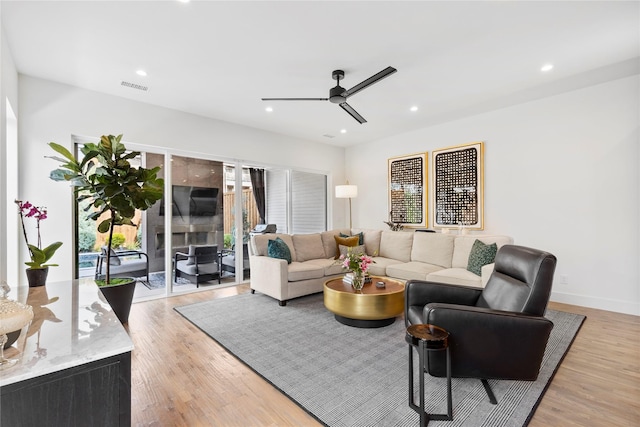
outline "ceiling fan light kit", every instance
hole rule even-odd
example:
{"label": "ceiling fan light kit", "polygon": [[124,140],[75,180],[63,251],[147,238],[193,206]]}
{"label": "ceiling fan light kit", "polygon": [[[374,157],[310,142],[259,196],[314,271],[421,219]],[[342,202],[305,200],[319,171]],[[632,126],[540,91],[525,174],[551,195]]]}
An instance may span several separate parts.
{"label": "ceiling fan light kit", "polygon": [[330,89],[328,98],[262,98],[263,101],[327,101],[337,104],[357,121],[362,124],[367,122],[357,111],[346,102],[347,98],[376,83],[397,71],[394,67],[388,67],[356,85],[350,89],[346,90],[340,86],[340,80],[343,79],[345,74],[343,70],[334,70],[331,77],[337,82],[336,86]]}

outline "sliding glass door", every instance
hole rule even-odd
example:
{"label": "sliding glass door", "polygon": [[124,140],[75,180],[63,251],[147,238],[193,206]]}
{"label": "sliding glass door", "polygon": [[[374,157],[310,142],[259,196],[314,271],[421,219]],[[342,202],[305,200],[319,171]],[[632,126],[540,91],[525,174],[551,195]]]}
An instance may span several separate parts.
{"label": "sliding glass door", "polygon": [[[268,231],[283,233],[309,233],[326,230],[327,224],[327,175],[286,169],[250,165],[240,162],[173,154],[167,150],[163,152],[143,152],[131,162],[147,168],[160,167],[159,176],[165,180],[165,192],[162,200],[147,210],[138,213],[134,219],[135,227],[128,226],[116,227],[112,247],[116,256],[110,268],[111,272],[139,279],[133,299],[138,301],[180,293],[231,285],[248,281],[251,273],[248,246],[251,234],[260,232],[269,224]],[[82,203],[77,205],[75,215],[76,277],[97,278],[105,273],[106,236],[97,231],[96,222],[86,218],[92,208]],[[126,143],[128,148],[136,150],[135,144]],[[77,141],[76,149],[82,145]]]}

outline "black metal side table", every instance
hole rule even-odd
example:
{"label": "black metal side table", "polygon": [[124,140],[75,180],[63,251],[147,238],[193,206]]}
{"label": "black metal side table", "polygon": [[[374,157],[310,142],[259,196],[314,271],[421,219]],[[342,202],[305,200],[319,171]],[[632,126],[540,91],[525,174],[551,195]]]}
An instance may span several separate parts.
{"label": "black metal side table", "polygon": [[[409,346],[409,406],[420,414],[420,426],[424,427],[428,424],[429,420],[452,420],[451,364],[450,355],[450,350],[448,344],[449,333],[445,330],[437,326],[426,324],[415,324],[408,327],[405,338]],[[424,380],[425,374],[425,351],[446,351],[446,357],[447,399],[447,414],[430,414],[425,412]],[[420,374],[419,385],[419,406],[415,405],[414,396],[413,353],[413,346],[417,347],[419,358],[419,370]]]}

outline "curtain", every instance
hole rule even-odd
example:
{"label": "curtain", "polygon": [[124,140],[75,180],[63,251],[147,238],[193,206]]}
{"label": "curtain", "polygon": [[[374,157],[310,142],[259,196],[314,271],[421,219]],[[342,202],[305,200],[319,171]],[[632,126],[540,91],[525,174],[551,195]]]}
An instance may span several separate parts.
{"label": "curtain", "polygon": [[254,168],[249,168],[250,177],[252,186],[252,190],[260,218],[259,221],[260,224],[266,224],[265,211],[265,190],[264,169]]}

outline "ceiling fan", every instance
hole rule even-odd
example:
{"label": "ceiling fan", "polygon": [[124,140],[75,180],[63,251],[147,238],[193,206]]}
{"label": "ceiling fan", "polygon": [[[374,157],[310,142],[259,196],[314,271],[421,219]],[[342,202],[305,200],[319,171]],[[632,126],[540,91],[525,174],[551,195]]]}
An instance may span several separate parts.
{"label": "ceiling fan", "polygon": [[346,102],[347,98],[374,84],[397,71],[394,67],[388,67],[383,70],[368,78],[350,89],[347,90],[340,86],[340,80],[344,78],[344,70],[336,70],[332,72],[332,78],[337,81],[337,85],[329,90],[329,98],[262,98],[263,101],[330,101],[337,104],[361,124],[368,122]]}

